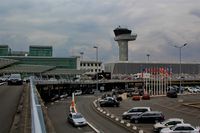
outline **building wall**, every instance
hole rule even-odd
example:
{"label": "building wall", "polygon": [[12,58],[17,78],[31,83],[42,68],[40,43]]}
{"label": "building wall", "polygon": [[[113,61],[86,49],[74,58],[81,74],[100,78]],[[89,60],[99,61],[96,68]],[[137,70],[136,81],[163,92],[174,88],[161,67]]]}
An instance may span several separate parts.
{"label": "building wall", "polygon": [[[178,74],[180,69],[179,70],[180,66],[179,63],[148,63],[107,63],[109,64],[105,64],[105,71],[107,72],[111,72],[113,74],[132,74],[139,73],[143,71],[143,69],[148,68],[161,68],[159,67],[167,68],[171,68],[171,69],[174,74]],[[191,74],[200,74],[200,63],[182,63],[181,66],[182,69],[181,70],[182,73]]]}
{"label": "building wall", "polygon": [[[80,64],[80,69],[83,70],[88,70],[88,73],[86,74],[95,74],[95,73],[103,71],[102,70],[102,66],[101,68],[102,62],[90,61],[81,61]],[[98,67],[98,71],[97,70],[97,65]]]}
{"label": "building wall", "polygon": [[6,56],[10,55],[10,49],[8,45],[0,45],[0,56]]}
{"label": "building wall", "polygon": [[30,46],[29,49],[29,56],[52,56],[52,50],[53,52],[52,46]]}
{"label": "building wall", "polygon": [[77,69],[77,59],[76,57],[66,58],[62,58],[46,57],[33,57],[27,56],[29,57],[13,56],[5,56],[0,58],[4,58],[17,60],[19,61],[18,64],[22,64],[35,65],[40,65],[55,66],[59,68],[76,69]]}

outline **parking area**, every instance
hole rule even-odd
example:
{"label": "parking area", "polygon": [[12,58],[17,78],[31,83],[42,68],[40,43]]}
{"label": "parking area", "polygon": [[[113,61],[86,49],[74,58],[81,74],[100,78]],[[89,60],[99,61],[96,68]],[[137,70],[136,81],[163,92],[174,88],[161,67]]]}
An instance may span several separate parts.
{"label": "parking area", "polygon": [[[178,98],[169,98],[164,96],[162,97],[152,97],[151,100],[147,100],[133,101],[133,100],[128,98],[128,99],[122,101],[120,105],[120,107],[104,107],[104,110],[108,111],[113,114],[121,118],[123,112],[124,112],[133,107],[140,107],[142,106],[151,107],[152,110],[159,111],[163,112],[165,119],[172,118],[180,118],[184,119],[185,123],[189,123],[193,125],[194,126],[200,126],[200,108],[190,106],[186,106],[187,104],[191,105],[191,103],[195,102],[200,101],[200,94],[193,94],[191,95],[186,95],[178,96]],[[152,131],[153,127],[153,124],[135,124],[137,127],[142,129],[146,132],[154,132]]]}

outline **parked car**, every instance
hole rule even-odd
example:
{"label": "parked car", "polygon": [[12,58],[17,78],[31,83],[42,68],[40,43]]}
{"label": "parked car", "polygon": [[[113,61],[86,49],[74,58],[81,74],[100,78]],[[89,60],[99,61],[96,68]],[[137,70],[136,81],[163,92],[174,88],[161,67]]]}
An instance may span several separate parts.
{"label": "parked car", "polygon": [[192,87],[185,87],[185,91],[187,91],[191,93],[194,93],[194,89],[193,91]]}
{"label": "parked car", "polygon": [[151,111],[151,108],[149,107],[134,107],[130,109],[122,114],[122,118],[125,119],[130,119],[132,116],[137,115],[137,116],[147,111]]}
{"label": "parked car", "polygon": [[161,129],[168,127],[175,126],[173,125],[179,124],[183,124],[184,122],[184,120],[179,118],[172,118],[165,120],[165,121],[154,124],[153,129],[154,132],[158,132],[159,133]]}
{"label": "parked car", "polygon": [[51,99],[51,102],[53,102],[60,99],[60,96],[58,94],[54,95]]}
{"label": "parked car", "polygon": [[115,107],[113,106],[119,107],[120,104],[121,103],[114,98],[112,97],[106,97],[106,98],[99,100],[99,103],[101,107]]}
{"label": "parked car", "polygon": [[74,93],[75,96],[82,95],[82,91],[80,90],[75,90]]}
{"label": "parked car", "polygon": [[1,77],[0,78],[0,82],[7,82],[9,77],[11,76],[9,75],[5,75]]}
{"label": "parked car", "polygon": [[144,93],[142,97],[142,100],[150,100],[150,95],[146,93],[147,94]]}
{"label": "parked car", "polygon": [[133,93],[132,100],[137,101],[139,101],[141,98],[142,97],[138,94],[134,94]]}
{"label": "parked car", "polygon": [[69,94],[65,93],[61,95],[60,94],[60,98],[65,98],[69,96],[67,95]]}
{"label": "parked car", "polygon": [[167,97],[173,98],[177,98],[177,92],[175,90],[171,90],[167,92]]}
{"label": "parked car", "polygon": [[141,114],[138,116],[133,116],[130,118],[130,122],[133,123],[152,123],[161,122],[165,120],[164,115],[163,116],[162,112],[156,111],[148,111],[146,112],[145,112]]}
{"label": "parked car", "polygon": [[159,132],[162,133],[199,133],[199,129],[195,128],[189,124],[177,124],[177,125],[170,127],[164,128]]}
{"label": "parked car", "polygon": [[17,85],[22,85],[23,83],[23,81],[21,77],[21,74],[11,74],[10,77],[9,76],[7,83],[8,81],[8,85],[14,85],[12,84]]}
{"label": "parked car", "polygon": [[86,126],[87,125],[87,121],[86,120],[82,115],[81,113],[75,113],[71,112],[71,114],[70,112],[67,118],[68,122],[72,124],[73,126],[77,127],[82,126]]}
{"label": "parked car", "polygon": [[92,89],[88,89],[84,91],[83,94],[94,94],[96,92]]}

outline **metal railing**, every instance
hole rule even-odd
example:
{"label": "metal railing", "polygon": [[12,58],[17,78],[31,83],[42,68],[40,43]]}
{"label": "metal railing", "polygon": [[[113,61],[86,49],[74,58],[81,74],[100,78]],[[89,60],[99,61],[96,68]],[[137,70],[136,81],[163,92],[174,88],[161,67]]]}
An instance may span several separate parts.
{"label": "metal railing", "polygon": [[36,86],[34,84],[33,78],[31,78],[30,81],[30,86],[31,92],[30,90],[31,96],[31,117],[32,129],[31,127],[32,131],[30,132],[35,133],[46,133],[46,129],[45,125],[44,120],[42,109],[38,99]]}

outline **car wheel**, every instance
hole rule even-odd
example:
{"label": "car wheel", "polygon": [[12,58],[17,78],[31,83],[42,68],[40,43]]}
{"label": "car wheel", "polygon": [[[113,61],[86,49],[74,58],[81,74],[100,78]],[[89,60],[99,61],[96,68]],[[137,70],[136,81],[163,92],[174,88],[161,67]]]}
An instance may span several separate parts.
{"label": "car wheel", "polygon": [[138,123],[138,120],[134,120],[134,123]]}

